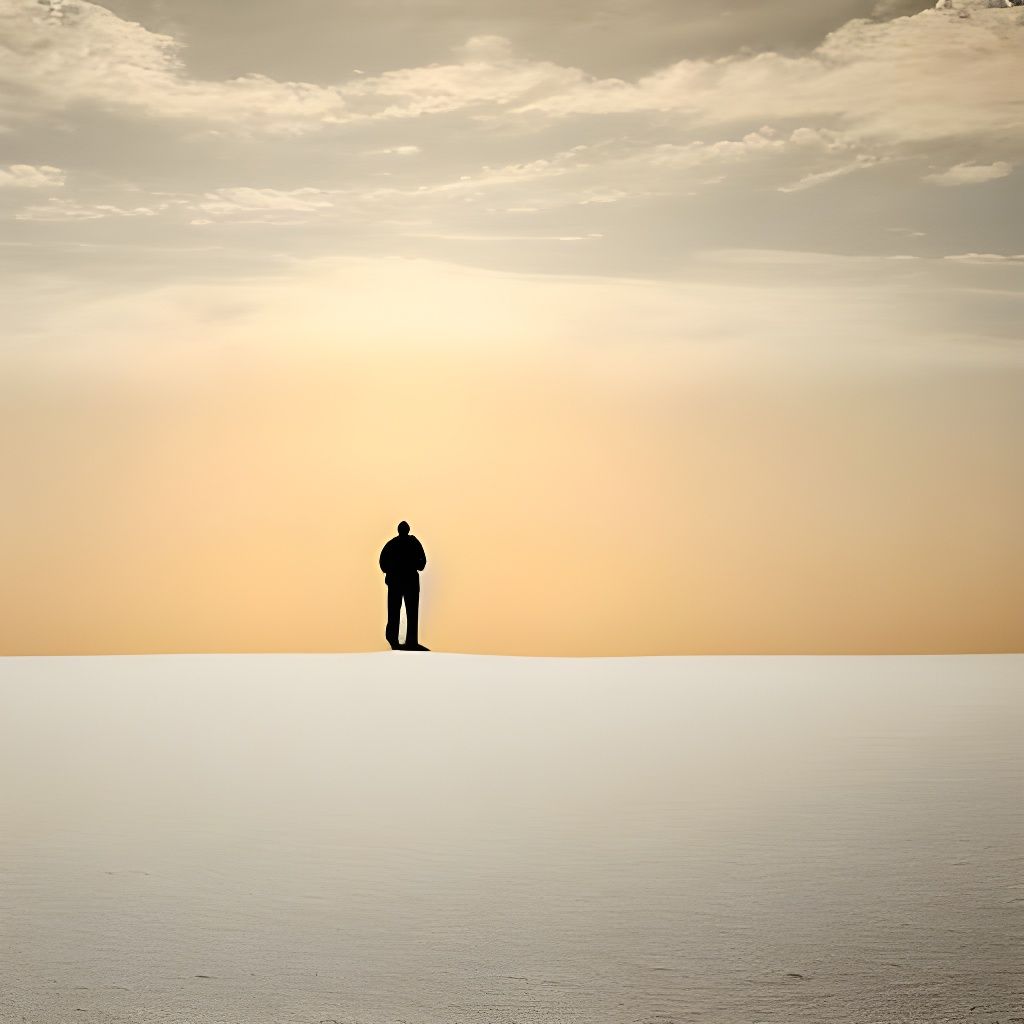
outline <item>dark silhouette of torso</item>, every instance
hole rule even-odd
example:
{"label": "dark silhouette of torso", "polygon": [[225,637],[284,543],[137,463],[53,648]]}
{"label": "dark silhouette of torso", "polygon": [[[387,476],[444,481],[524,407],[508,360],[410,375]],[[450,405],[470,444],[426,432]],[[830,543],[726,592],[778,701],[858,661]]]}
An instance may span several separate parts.
{"label": "dark silhouette of torso", "polygon": [[396,584],[419,586],[418,572],[424,568],[426,563],[425,551],[419,541],[413,534],[397,535],[387,542],[381,552],[379,562],[381,570],[385,573],[385,582],[389,585]]}

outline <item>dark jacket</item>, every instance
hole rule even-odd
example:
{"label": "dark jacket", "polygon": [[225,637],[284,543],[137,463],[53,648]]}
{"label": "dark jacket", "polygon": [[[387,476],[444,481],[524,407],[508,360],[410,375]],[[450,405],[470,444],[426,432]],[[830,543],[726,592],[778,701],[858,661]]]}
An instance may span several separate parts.
{"label": "dark jacket", "polygon": [[385,582],[389,585],[419,585],[418,574],[426,565],[426,558],[422,545],[414,535],[409,534],[396,536],[387,542],[380,553],[379,564],[381,569],[385,574]]}

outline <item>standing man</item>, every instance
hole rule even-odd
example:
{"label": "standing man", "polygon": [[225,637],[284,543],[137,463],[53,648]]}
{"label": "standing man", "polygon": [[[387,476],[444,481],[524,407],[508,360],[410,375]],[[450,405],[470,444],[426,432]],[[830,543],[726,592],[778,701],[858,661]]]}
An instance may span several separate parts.
{"label": "standing man", "polygon": [[[410,534],[410,525],[403,520],[397,527],[398,535],[387,542],[380,553],[379,566],[384,573],[388,591],[387,605],[388,615],[385,636],[392,650],[428,651],[418,641],[419,573],[426,566],[426,558],[422,545],[416,537]],[[405,643],[400,645],[398,641],[400,616],[403,599],[405,604],[407,626]]]}

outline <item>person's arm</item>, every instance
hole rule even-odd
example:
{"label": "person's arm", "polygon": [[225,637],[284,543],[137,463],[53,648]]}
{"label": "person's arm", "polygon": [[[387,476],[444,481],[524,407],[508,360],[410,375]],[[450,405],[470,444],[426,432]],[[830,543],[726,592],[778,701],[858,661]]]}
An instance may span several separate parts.
{"label": "person's arm", "polygon": [[389,571],[390,559],[390,553],[389,549],[390,545],[390,540],[382,549],[379,558],[379,566],[382,572],[386,575]]}
{"label": "person's arm", "polygon": [[417,570],[420,571],[424,569],[426,564],[426,558],[424,550],[421,543],[417,540],[417,546],[418,550],[417,557]]}

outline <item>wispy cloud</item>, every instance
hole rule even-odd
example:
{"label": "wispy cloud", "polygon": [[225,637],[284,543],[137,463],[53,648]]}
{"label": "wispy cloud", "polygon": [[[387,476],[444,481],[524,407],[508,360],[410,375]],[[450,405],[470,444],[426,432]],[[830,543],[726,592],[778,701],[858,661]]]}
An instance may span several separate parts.
{"label": "wispy cloud", "polygon": [[935,185],[946,186],[958,186],[983,183],[1009,176],[1013,169],[1013,165],[1005,161],[998,161],[990,164],[959,163],[942,172],[937,172],[926,175],[923,180]]}
{"label": "wispy cloud", "polygon": [[11,164],[0,168],[0,188],[53,188],[62,187],[65,183],[65,173],[60,168],[48,165]]}
{"label": "wispy cloud", "polygon": [[382,156],[393,156],[406,157],[418,155],[422,152],[420,146],[409,144],[405,144],[366,150],[364,155],[371,156],[379,155]]}
{"label": "wispy cloud", "polygon": [[1024,267],[1024,254],[1007,254],[970,252],[960,254],[948,255],[944,257],[945,260],[957,262],[981,265],[1016,264]]}
{"label": "wispy cloud", "polygon": [[448,241],[462,241],[491,243],[496,242],[589,242],[600,240],[605,236],[601,233],[596,232],[583,235],[554,235],[457,233],[415,232],[405,232],[405,237],[429,239]]}
{"label": "wispy cloud", "polygon": [[877,156],[861,154],[852,162],[834,167],[824,171],[808,174],[793,183],[779,187],[779,191],[789,193],[801,191],[812,188],[839,177],[876,166],[882,162]]}
{"label": "wispy cloud", "polygon": [[48,203],[31,205],[16,212],[15,219],[25,221],[79,221],[96,220],[111,217],[154,217],[167,205],[155,208],[150,206],[122,207],[113,204],[97,203],[93,204],[77,202],[72,200],[52,199]]}
{"label": "wispy cloud", "polygon": [[310,187],[287,190],[242,186],[240,187],[222,188],[206,194],[203,198],[191,204],[197,209],[210,214],[261,213],[273,214],[302,212],[310,213],[330,208],[333,204],[332,193]]}

